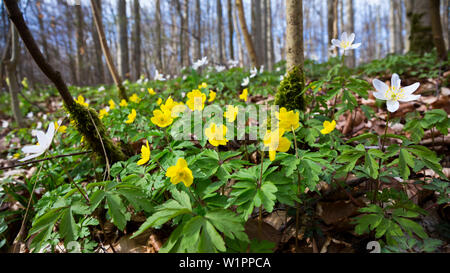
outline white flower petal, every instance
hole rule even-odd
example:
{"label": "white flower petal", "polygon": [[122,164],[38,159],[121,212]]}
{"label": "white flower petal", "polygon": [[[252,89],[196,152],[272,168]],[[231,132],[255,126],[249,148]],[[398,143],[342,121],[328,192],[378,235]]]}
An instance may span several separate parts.
{"label": "white flower petal", "polygon": [[335,47],[340,47],[340,41],[336,39],[332,39],[331,42]]}
{"label": "white flower petal", "polygon": [[345,42],[349,39],[348,38],[347,32],[343,32],[341,35],[341,39],[340,40],[344,42]]}
{"label": "white flower petal", "polygon": [[46,135],[43,131],[39,130],[33,130],[32,133],[32,135],[37,137],[37,139],[40,145],[46,145],[47,139]]}
{"label": "white flower petal", "polygon": [[373,92],[374,97],[381,100],[387,100],[384,94],[386,93],[384,92]]}
{"label": "white flower petal", "polygon": [[398,75],[399,74],[394,73],[391,78],[391,86],[396,88],[399,89],[401,84],[401,81]]}
{"label": "white flower petal", "polygon": [[30,155],[18,160],[18,161],[22,162],[25,161],[38,157],[44,153],[44,152],[40,153]]}
{"label": "white flower petal", "polygon": [[406,96],[410,95],[417,90],[420,85],[420,84],[421,83],[417,82],[413,84],[402,88],[401,89],[405,94]]}
{"label": "white flower petal", "polygon": [[23,153],[29,154],[32,153],[37,153],[41,152],[42,148],[41,145],[29,145],[25,146],[21,149]]}
{"label": "white flower petal", "polygon": [[360,47],[361,45],[361,43],[357,43],[350,46],[352,47],[349,48],[353,49],[356,49]]}
{"label": "white flower petal", "polygon": [[374,79],[372,82],[373,85],[378,92],[380,92],[384,93],[389,89],[388,85],[387,85],[383,82],[377,79]]}
{"label": "white flower petal", "polygon": [[399,107],[399,103],[398,101],[394,101],[388,100],[386,104],[387,104],[387,107],[388,111],[393,112],[397,111]]}
{"label": "white flower petal", "polygon": [[353,43],[353,42],[355,38],[355,33],[351,33],[347,40],[350,44]]}
{"label": "white flower petal", "polygon": [[407,102],[416,100],[420,98],[422,96],[420,95],[408,95],[408,96],[402,99],[399,99],[399,101],[403,102]]}

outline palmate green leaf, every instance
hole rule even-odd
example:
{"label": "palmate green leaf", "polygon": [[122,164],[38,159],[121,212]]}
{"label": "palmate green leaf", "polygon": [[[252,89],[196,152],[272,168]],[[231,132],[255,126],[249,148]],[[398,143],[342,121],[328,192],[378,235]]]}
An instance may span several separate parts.
{"label": "palmate green leaf", "polygon": [[321,174],[322,170],[321,166],[314,162],[314,161],[305,158],[301,160],[299,165],[299,169],[302,179],[310,190],[313,191],[315,190],[316,186],[320,179],[319,176]]}
{"label": "palmate green leaf", "polygon": [[137,188],[118,188],[116,192],[125,197],[132,206],[137,210],[143,210],[147,212],[150,212],[153,208],[150,201],[149,197],[139,189]]}
{"label": "palmate green leaf", "polygon": [[419,119],[411,119],[405,124],[404,129],[405,131],[411,133],[411,138],[413,142],[417,143],[422,139],[424,135],[424,131]]}
{"label": "palmate green leaf", "polygon": [[442,109],[434,109],[426,112],[424,118],[420,120],[422,127],[428,129],[447,119],[447,113]]}
{"label": "palmate green leaf", "polygon": [[410,172],[409,167],[414,168],[414,159],[410,153],[405,149],[401,149],[400,151],[399,160],[399,167],[400,173],[403,179],[408,179]]}
{"label": "palmate green leaf", "polygon": [[149,228],[152,227],[160,226],[175,217],[183,214],[187,214],[192,213],[192,209],[189,197],[185,192],[179,192],[175,190],[171,192],[175,200],[172,199],[157,207],[155,209],[156,212],[149,217],[141,226],[136,233],[135,232],[131,238],[133,238],[137,236]]}
{"label": "palmate green leaf", "polygon": [[400,217],[394,217],[393,219],[407,232],[412,236],[412,232],[413,232],[421,238],[424,239],[428,237],[428,236],[425,232],[422,226],[415,222],[409,219],[404,218]]}
{"label": "palmate green leaf", "polygon": [[383,215],[379,214],[365,214],[367,215],[360,216],[356,218],[356,222],[355,231],[358,235],[363,235],[361,234],[367,233],[371,230],[375,229],[382,221],[384,219]]}
{"label": "palmate green leaf", "polygon": [[231,239],[236,239],[242,241],[248,241],[248,237],[244,231],[244,227],[243,222],[241,218],[231,211],[222,209],[218,209],[216,210],[210,211],[206,213],[205,218],[209,220],[215,227],[227,237]]}
{"label": "palmate green leaf", "polygon": [[264,181],[261,186],[261,188],[257,190],[257,193],[255,197],[254,204],[257,207],[261,206],[261,203],[263,206],[269,213],[273,211],[273,208],[275,204],[276,198],[277,187],[271,182],[267,181]]}
{"label": "palmate green leaf", "polygon": [[363,140],[370,140],[369,144],[370,143],[376,143],[378,140],[378,136],[372,133],[365,133],[358,136],[352,138],[347,141],[346,143],[350,143],[355,141],[359,141],[359,142]]}
{"label": "palmate green leaf", "polygon": [[127,216],[126,209],[119,195],[111,193],[107,193],[106,196],[106,200],[109,208],[108,212],[111,216],[112,217],[112,221],[119,229],[123,231],[126,225],[127,221]]}
{"label": "palmate green leaf", "polygon": [[184,249],[185,251],[189,253],[196,252],[198,251],[198,245],[199,241],[200,233],[206,221],[204,217],[202,216],[196,216],[187,221],[184,226],[182,234],[183,234],[180,244],[180,250]]}
{"label": "palmate green leaf", "polygon": [[29,236],[42,230],[49,227],[53,227],[57,220],[62,216],[61,212],[62,208],[57,208],[49,211],[38,218],[34,221],[33,222],[32,226],[29,232]]}
{"label": "palmate green leaf", "polygon": [[445,174],[442,171],[442,166],[440,163],[440,159],[436,156],[435,152],[423,146],[417,145],[410,145],[408,148],[409,151],[417,156],[418,159],[423,162],[424,165],[429,168],[436,172],[443,179],[447,179]]}
{"label": "palmate green leaf", "polygon": [[379,165],[377,161],[374,156],[374,153],[367,152],[365,156],[365,163],[364,167],[371,177],[375,179],[378,177],[378,173]]}
{"label": "palmate green leaf", "polygon": [[63,212],[61,218],[61,220],[59,226],[59,232],[61,236],[64,240],[66,244],[69,242],[74,241],[78,238],[79,228],[76,224],[73,216],[72,209],[70,208],[66,208]]}
{"label": "palmate green leaf", "polygon": [[[223,252],[226,251],[225,244],[225,243],[222,237],[219,233],[209,221],[206,221],[204,227],[199,245],[200,246],[199,248],[200,252],[217,252],[216,249]],[[214,246],[214,249],[211,249],[211,245]],[[208,244],[209,241],[212,244]]]}

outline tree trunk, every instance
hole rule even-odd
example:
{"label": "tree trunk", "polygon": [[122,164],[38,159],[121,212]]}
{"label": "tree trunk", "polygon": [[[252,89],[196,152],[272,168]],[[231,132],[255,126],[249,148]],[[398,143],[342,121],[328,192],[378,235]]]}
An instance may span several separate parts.
{"label": "tree trunk", "polygon": [[224,63],[224,57],[223,50],[224,52],[223,43],[223,24],[222,7],[221,0],[216,0],[216,7],[217,15],[216,13],[218,20],[217,19],[218,24],[217,27],[218,41],[219,61],[220,65]]}
{"label": "tree trunk", "polygon": [[259,65],[264,63],[264,50],[263,46],[262,23],[262,19],[261,0],[252,0],[251,3],[251,37],[253,38],[253,42]]}
{"label": "tree trunk", "polygon": [[241,35],[240,28],[239,29],[236,13],[237,13],[237,9],[235,8],[232,15],[233,17],[233,26],[236,33],[237,47],[238,59],[240,67],[241,66],[243,66],[243,48],[241,39]]}
{"label": "tree trunk", "polygon": [[395,0],[397,4],[396,15],[396,23],[395,21],[396,29],[396,45],[397,45],[396,49],[396,53],[398,54],[402,54],[404,50],[404,45],[402,32],[404,27],[403,24],[403,14],[404,10],[403,7],[402,0]]}
{"label": "tree trunk", "polygon": [[16,69],[18,62],[20,50],[19,47],[19,37],[15,27],[12,23],[10,26],[11,30],[11,57],[9,61],[5,61],[6,65],[6,71],[7,81],[11,98],[11,105],[14,118],[19,128],[25,127],[25,123],[20,109],[19,92],[20,91],[16,75]]}
{"label": "tree trunk", "polygon": [[[96,30],[95,21],[93,17],[92,22],[92,34],[94,45],[96,59],[96,63],[95,68],[97,80],[96,83],[105,83],[105,78],[103,66],[102,56],[102,52],[100,40],[98,33]],[[102,15],[101,0],[94,0],[97,5],[99,8],[99,15],[101,19]]]}
{"label": "tree trunk", "polygon": [[134,30],[133,45],[134,49],[133,50],[134,74],[134,80],[136,80],[140,78],[141,74],[141,32],[140,11],[139,0],[134,0],[133,5],[134,21],[135,19],[134,26]]}
{"label": "tree trunk", "polygon": [[[348,34],[349,35],[354,32],[354,17],[353,0],[346,0],[346,13],[347,19],[346,30]],[[347,66],[352,67],[356,66],[355,65],[355,57],[354,50],[350,50],[347,54],[349,55],[345,59],[347,63]]]}
{"label": "tree trunk", "polygon": [[45,29],[44,22],[43,20],[44,16],[42,12],[41,6],[42,4],[40,0],[39,0],[35,2],[37,3],[36,4],[38,15],[38,21],[40,34],[40,38],[42,43],[42,47],[44,52],[44,54],[48,61],[50,61],[49,48],[48,50],[47,38],[46,34],[47,32]]}
{"label": "tree trunk", "polygon": [[437,50],[438,58],[443,61],[447,60],[447,52],[445,47],[445,43],[441,24],[440,13],[440,1],[438,0],[430,0],[431,2],[431,15],[432,31],[434,44]]}
{"label": "tree trunk", "polygon": [[268,68],[270,72],[273,68],[275,61],[274,42],[273,37],[272,14],[271,1],[269,0],[265,0],[267,4],[267,32],[267,37],[268,45],[267,43],[268,53]]}
{"label": "tree trunk", "polygon": [[163,48],[162,41],[162,30],[161,11],[160,0],[156,0],[156,19],[157,39],[157,58],[158,62],[157,66],[159,71],[164,71],[163,59],[162,48]]}
{"label": "tree trunk", "polygon": [[54,84],[62,98],[66,108],[69,113],[72,120],[74,120],[78,131],[84,136],[87,142],[96,154],[105,159],[107,166],[115,162],[125,160],[125,155],[121,149],[115,145],[107,135],[105,127],[99,118],[95,110],[87,108],[76,103],[69,91],[59,71],[55,71],[45,59],[37,45],[27,25],[19,8],[16,0],[3,0],[11,20],[15,26],[30,54],[40,69]]}
{"label": "tree trunk", "polygon": [[[328,19],[327,26],[329,44],[330,48],[332,46],[331,41],[333,39],[337,39],[338,37],[338,0],[327,0]],[[329,57],[332,55],[336,56],[338,51],[337,52],[337,48],[333,48],[335,49],[328,51],[329,53]]]}
{"label": "tree trunk", "polygon": [[233,29],[233,7],[232,0],[227,0],[228,23],[229,39],[229,55],[231,60],[234,60],[234,55],[233,36],[234,36]]}
{"label": "tree trunk", "polygon": [[252,66],[257,67],[259,67],[259,60],[256,54],[255,47],[254,47],[252,39],[248,31],[248,29],[246,23],[245,17],[242,0],[236,0],[236,6],[238,13],[240,24],[244,38],[244,40],[246,44],[248,52]]}
{"label": "tree trunk", "polygon": [[130,78],[129,66],[128,37],[128,29],[126,9],[126,0],[117,0],[117,9],[118,31],[119,38],[118,49],[118,60],[119,74],[123,79]]}
{"label": "tree trunk", "polygon": [[305,85],[303,66],[304,61],[303,34],[303,9],[302,0],[286,0],[286,19],[287,23],[286,30],[286,67],[287,73],[280,85],[275,98],[275,104],[281,107],[285,107],[289,110],[296,109],[303,110],[305,106],[304,98],[302,93]]}
{"label": "tree trunk", "polygon": [[119,97],[122,99],[128,100],[127,94],[125,89],[122,84],[122,80],[117,71],[114,65],[112,57],[106,39],[102,22],[98,8],[94,0],[90,0],[92,11],[98,34],[100,38],[101,47],[107,63],[108,68],[113,79],[118,89],[119,93]]}
{"label": "tree trunk", "polygon": [[408,32],[409,38],[409,46],[408,51],[415,52],[422,54],[426,52],[430,52],[433,48],[433,39],[431,23],[431,1],[429,0],[425,1],[421,0],[406,0],[407,8],[407,17],[409,24],[409,28]]}
{"label": "tree trunk", "polygon": [[83,30],[84,26],[83,19],[83,14],[81,5],[75,5],[76,21],[76,25],[77,29],[76,34],[76,43],[77,47],[76,60],[77,82],[80,85],[84,84],[86,79],[84,57],[86,49],[85,50],[84,41],[84,34]]}
{"label": "tree trunk", "polygon": [[195,14],[196,18],[195,17],[196,23],[196,37],[197,35],[196,44],[196,60],[198,60],[202,58],[201,45],[202,38],[201,23],[201,9],[200,0],[196,0],[196,10]]}

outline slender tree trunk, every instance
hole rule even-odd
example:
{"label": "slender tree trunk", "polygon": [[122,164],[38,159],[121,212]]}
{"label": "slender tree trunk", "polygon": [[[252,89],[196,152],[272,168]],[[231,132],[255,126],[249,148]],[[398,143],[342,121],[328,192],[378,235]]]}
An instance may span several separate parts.
{"label": "slender tree trunk", "polygon": [[438,56],[439,59],[443,61],[447,60],[447,53],[444,40],[442,28],[441,24],[440,13],[439,6],[440,8],[440,1],[438,0],[430,0],[431,2],[431,15],[432,31],[434,44],[437,50]]}
{"label": "slender tree trunk", "polygon": [[196,60],[198,60],[202,58],[201,45],[202,38],[201,21],[201,9],[200,0],[196,0],[196,10],[195,14],[196,18],[195,17],[196,23],[196,33],[197,37],[196,42]]}
{"label": "slender tree trunk", "polygon": [[39,0],[37,0],[36,3],[37,10],[38,14],[38,21],[40,34],[40,38],[42,45],[42,49],[43,47],[44,54],[48,61],[50,61],[50,57],[49,52],[47,41],[47,34],[46,36],[47,31],[45,29],[44,22],[43,20],[44,16],[42,12],[42,2]]}
{"label": "slender tree trunk", "polygon": [[263,44],[262,23],[262,19],[261,0],[252,0],[251,3],[251,38],[252,36],[254,46],[258,61],[259,65],[264,63],[264,51]]}
{"label": "slender tree trunk", "polygon": [[404,27],[403,15],[404,11],[404,6],[402,2],[402,0],[394,0],[397,2],[396,19],[396,41],[397,46],[396,50],[397,54],[402,54],[404,50],[404,48],[403,35],[402,35]]}
{"label": "slender tree trunk", "polygon": [[11,20],[15,26],[30,54],[38,66],[42,71],[53,83],[61,96],[66,107],[71,117],[75,122],[77,129],[85,138],[85,139],[96,154],[104,158],[108,166],[115,162],[125,160],[125,155],[120,148],[117,147],[107,135],[105,127],[99,118],[95,110],[84,107],[75,102],[66,85],[59,71],[54,70],[45,59],[35,41],[23,17],[16,0],[3,0]]}
{"label": "slender tree trunk", "polygon": [[249,55],[252,66],[257,67],[259,67],[259,60],[256,54],[255,48],[251,37],[248,31],[248,29],[246,23],[242,0],[236,0],[236,6],[238,13],[240,24]]}
{"label": "slender tree trunk", "polygon": [[164,71],[163,58],[162,47],[163,49],[162,40],[162,26],[161,13],[161,9],[160,0],[156,0],[156,15],[157,43],[157,53],[158,65],[157,65],[159,72]]}
{"label": "slender tree trunk", "polygon": [[304,59],[303,34],[303,5],[302,0],[286,0],[286,67],[287,73],[280,85],[275,98],[275,104],[281,107],[285,107],[290,110],[296,109],[303,110],[305,107],[305,103],[303,93],[305,83],[303,67]]}
{"label": "slender tree trunk", "polygon": [[[354,32],[354,17],[353,0],[346,0],[346,11],[347,21],[346,28],[345,28],[348,34],[349,35]],[[349,55],[345,59],[349,67],[354,67],[355,65],[355,57],[354,50],[350,50],[347,54]]]}
{"label": "slender tree trunk", "polygon": [[76,21],[76,41],[77,49],[76,60],[77,82],[80,85],[84,84],[85,82],[86,77],[84,72],[85,72],[86,67],[85,69],[84,57],[86,50],[85,46],[84,45],[84,34],[83,27],[84,29],[83,14],[81,5],[75,5]]}
{"label": "slender tree trunk", "polygon": [[216,0],[216,7],[217,15],[216,13],[218,20],[217,19],[218,24],[217,27],[218,41],[219,61],[220,65],[224,63],[224,57],[223,50],[224,52],[223,43],[223,18],[222,5],[221,0]]}
{"label": "slender tree trunk", "polygon": [[[327,0],[328,20],[327,24],[328,36],[329,44],[330,48],[332,46],[331,41],[333,39],[337,39],[338,37],[338,0]],[[328,56],[332,55],[336,56],[338,51],[337,52],[337,48],[333,48],[335,49],[328,51],[330,55]]]}
{"label": "slender tree trunk", "polygon": [[133,45],[134,49],[133,50],[134,74],[134,80],[140,79],[139,78],[141,74],[141,32],[140,11],[139,0],[134,0],[133,5],[134,21],[135,19],[134,26],[134,30],[133,35],[134,33]]}
{"label": "slender tree trunk", "polygon": [[264,0],[266,1],[267,9],[267,39],[268,45],[267,43],[268,53],[268,67],[269,71],[273,70],[273,68],[275,61],[274,43],[273,36],[272,12],[271,4],[272,5],[270,0]]}
{"label": "slender tree trunk", "polygon": [[429,0],[425,1],[421,0],[407,0],[407,18],[409,22],[409,51],[420,53],[430,52],[433,48],[433,39],[431,21],[431,1]]}
{"label": "slender tree trunk", "polygon": [[98,10],[95,0],[90,0],[93,15],[97,30],[98,36],[99,34],[102,50],[104,55],[107,63],[108,68],[113,79],[118,89],[119,93],[119,97],[126,100],[128,99],[125,89],[122,84],[122,80],[118,73],[114,64],[113,59],[108,46],[105,35],[103,26],[102,19]]}
{"label": "slender tree trunk", "polygon": [[[103,66],[102,53],[101,45],[99,36],[97,31],[96,30],[95,21],[93,17],[92,22],[92,34],[94,45],[96,60],[95,70],[97,79],[96,83],[105,83],[105,78]],[[99,17],[102,18],[101,0],[94,0],[99,8]]]}
{"label": "slender tree trunk", "polygon": [[243,66],[243,48],[242,44],[240,28],[239,28],[236,14],[238,9],[234,8],[232,16],[233,16],[233,26],[236,33],[237,46],[237,50],[239,63],[240,66]]}
{"label": "slender tree trunk", "polygon": [[19,128],[25,127],[25,123],[20,109],[20,101],[18,96],[20,91],[19,87],[17,83],[16,69],[18,64],[20,51],[19,46],[19,37],[15,27],[12,23],[10,27],[11,29],[11,33],[12,37],[11,42],[11,57],[9,61],[5,61],[6,65],[6,74],[8,81],[8,85],[11,98],[11,105],[14,118]]}
{"label": "slender tree trunk", "polygon": [[129,66],[128,35],[127,13],[126,12],[126,0],[117,0],[117,9],[118,31],[119,38],[118,49],[118,61],[119,73],[122,78],[130,78]]}
{"label": "slender tree trunk", "polygon": [[234,37],[233,28],[233,7],[232,0],[227,0],[227,11],[228,17],[227,15],[228,21],[228,25],[229,43],[229,56],[231,60],[234,60],[234,54],[233,35]]}

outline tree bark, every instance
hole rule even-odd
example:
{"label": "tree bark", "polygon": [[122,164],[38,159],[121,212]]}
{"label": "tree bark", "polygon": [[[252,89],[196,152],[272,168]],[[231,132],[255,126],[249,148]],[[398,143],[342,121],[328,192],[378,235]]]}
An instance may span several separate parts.
{"label": "tree bark", "polygon": [[251,3],[251,38],[252,36],[254,46],[258,61],[259,65],[264,63],[264,55],[262,25],[262,19],[261,0],[252,0]]}
{"label": "tree bark", "polygon": [[76,21],[76,43],[77,49],[76,58],[77,84],[81,85],[85,83],[85,78],[86,80],[84,57],[86,50],[84,44],[84,34],[83,27],[84,29],[83,14],[81,4],[79,5],[75,5]]}
{"label": "tree bark", "polygon": [[[95,68],[97,80],[96,83],[105,83],[105,78],[103,66],[102,53],[100,38],[97,31],[96,32],[95,20],[93,16],[92,23],[92,34],[96,59]],[[99,10],[99,17],[102,18],[102,15],[101,0],[94,0],[98,7],[99,7],[98,12]]]}
{"label": "tree bark", "polygon": [[243,66],[243,48],[242,44],[240,28],[239,28],[236,14],[238,9],[234,8],[232,16],[233,16],[233,26],[236,33],[237,47],[238,59],[240,67],[241,66]]}
{"label": "tree bark", "polygon": [[229,35],[229,55],[231,60],[234,60],[234,54],[233,35],[234,37],[233,28],[233,7],[232,0],[227,0],[228,27]]}
{"label": "tree bark", "polygon": [[267,43],[268,53],[268,68],[270,72],[273,68],[275,61],[274,43],[273,36],[273,31],[272,14],[271,1],[269,0],[265,0],[267,4],[267,31],[267,39],[268,45]]}
{"label": "tree bark", "polygon": [[[347,19],[346,30],[348,34],[349,35],[354,32],[354,17],[353,0],[346,0],[346,13]],[[354,67],[355,65],[355,57],[354,50],[350,50],[348,53],[348,57],[345,58],[346,62],[349,67]]]}
{"label": "tree bark", "polygon": [[133,5],[134,20],[135,20],[134,24],[134,28],[133,47],[134,47],[133,51],[134,73],[134,80],[136,80],[140,78],[141,74],[141,30],[140,13],[140,9],[139,0],[134,0]]}
{"label": "tree bark", "polygon": [[119,74],[123,79],[130,78],[129,66],[128,35],[128,28],[126,8],[126,0],[117,0],[117,9],[118,31],[119,38],[118,49],[118,60]]}
{"label": "tree bark", "polygon": [[20,51],[19,46],[19,37],[15,27],[12,23],[10,26],[11,30],[11,57],[9,61],[5,61],[6,67],[6,74],[8,81],[8,85],[11,98],[11,106],[14,118],[19,128],[25,127],[25,123],[20,109],[20,103],[18,95],[20,90],[17,82],[16,70],[19,59],[19,55]]}
{"label": "tree bark", "polygon": [[156,17],[157,47],[157,59],[158,61],[157,66],[159,71],[163,71],[164,69],[163,61],[162,46],[163,48],[162,41],[162,30],[161,9],[160,0],[156,0]]}
{"label": "tree bark", "polygon": [[247,49],[250,59],[252,66],[257,67],[259,67],[259,60],[256,54],[255,48],[253,44],[253,42],[248,30],[246,23],[245,17],[242,0],[236,0],[236,6],[238,13],[240,24],[244,38],[245,44],[246,42]]}
{"label": "tree bark", "polygon": [[107,135],[106,129],[95,111],[96,110],[86,108],[76,103],[70,93],[60,73],[52,68],[45,59],[35,41],[27,25],[19,8],[16,0],[3,0],[8,12],[10,19],[14,24],[30,54],[43,73],[52,81],[62,98],[66,108],[72,118],[75,122],[78,130],[84,137],[96,154],[104,158],[108,166],[108,162],[113,163],[119,161],[125,160],[125,155],[120,148],[117,147]]}
{"label": "tree bark", "polygon": [[93,15],[98,34],[100,38],[101,47],[107,63],[108,68],[113,79],[118,89],[119,93],[119,97],[122,99],[128,100],[127,94],[125,89],[122,84],[122,80],[118,73],[114,64],[113,59],[108,46],[105,35],[101,17],[97,6],[94,0],[90,0]]}
{"label": "tree bark", "polygon": [[408,51],[415,52],[422,54],[426,52],[430,52],[433,48],[433,39],[431,21],[431,1],[429,0],[425,1],[421,0],[406,0],[407,8],[407,16],[409,28],[408,32],[409,38],[409,46]]}
{"label": "tree bark", "polygon": [[443,61],[447,60],[447,51],[446,51],[441,22],[440,15],[440,1],[438,0],[430,0],[431,2],[431,15],[432,31],[434,44],[437,50],[438,58]]}
{"label": "tree bark", "polygon": [[[327,26],[328,33],[329,47],[331,47],[332,46],[331,41],[333,39],[337,39],[338,37],[338,0],[327,0],[328,19]],[[336,56],[338,51],[337,52],[337,48],[332,49],[334,50],[329,50],[329,57],[332,55]]]}
{"label": "tree bark", "polygon": [[195,12],[196,19],[195,17],[196,23],[196,37],[197,35],[196,44],[196,60],[198,60],[202,58],[201,45],[202,38],[201,19],[201,9],[200,0],[196,0],[196,14]]}
{"label": "tree bark", "polygon": [[224,51],[223,44],[223,24],[222,5],[221,0],[216,0],[216,9],[217,13],[216,15],[218,19],[217,22],[218,23],[217,27],[218,41],[219,61],[220,64],[223,64],[224,60],[224,56],[223,51]]}

